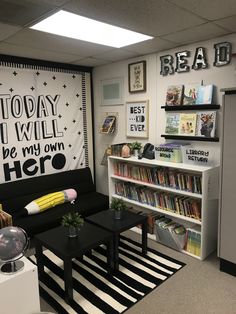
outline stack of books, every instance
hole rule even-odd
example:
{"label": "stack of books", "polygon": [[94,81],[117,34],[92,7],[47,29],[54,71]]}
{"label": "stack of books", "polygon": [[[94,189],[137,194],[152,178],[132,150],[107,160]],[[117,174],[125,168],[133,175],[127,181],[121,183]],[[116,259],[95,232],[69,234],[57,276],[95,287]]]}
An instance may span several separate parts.
{"label": "stack of books", "polygon": [[199,256],[201,255],[201,234],[200,227],[198,226],[195,226],[187,228],[186,241],[186,243],[185,250],[190,253],[194,255]]}

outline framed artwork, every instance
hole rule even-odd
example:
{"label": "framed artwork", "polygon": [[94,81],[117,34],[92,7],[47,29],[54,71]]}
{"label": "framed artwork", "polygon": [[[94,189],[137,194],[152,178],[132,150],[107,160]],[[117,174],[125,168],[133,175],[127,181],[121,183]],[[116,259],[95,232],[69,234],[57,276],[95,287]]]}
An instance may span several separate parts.
{"label": "framed artwork", "polygon": [[128,65],[128,76],[129,92],[132,93],[145,92],[146,90],[146,61],[139,61],[141,62],[132,63]]}
{"label": "framed artwork", "polygon": [[102,80],[101,83],[101,105],[105,106],[108,105],[122,105],[123,103],[123,78],[113,78],[115,79]]}
{"label": "framed artwork", "polygon": [[126,133],[127,137],[133,137],[148,138],[149,126],[149,104],[147,100],[145,101],[126,102]]}

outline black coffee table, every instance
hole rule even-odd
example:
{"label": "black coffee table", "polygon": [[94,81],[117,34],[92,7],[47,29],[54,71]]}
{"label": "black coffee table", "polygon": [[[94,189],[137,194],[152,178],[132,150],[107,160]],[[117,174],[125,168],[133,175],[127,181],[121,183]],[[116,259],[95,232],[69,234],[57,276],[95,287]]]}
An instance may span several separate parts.
{"label": "black coffee table", "polygon": [[127,210],[122,211],[122,219],[119,220],[114,218],[114,210],[105,210],[95,214],[84,218],[89,222],[101,227],[113,233],[114,255],[114,269],[116,272],[119,268],[119,261],[118,250],[120,233],[140,224],[142,225],[142,254],[145,255],[147,254],[147,217],[142,215],[137,214]]}
{"label": "black coffee table", "polygon": [[97,226],[91,224],[86,221],[81,229],[80,229],[78,237],[72,238],[68,238],[66,228],[62,227],[58,227],[45,232],[39,234],[35,236],[36,252],[38,271],[39,278],[43,279],[44,275],[44,264],[43,247],[47,248],[64,261],[65,300],[68,304],[73,297],[72,270],[72,259],[76,257],[81,259],[85,253],[90,252],[90,250],[97,247],[102,244],[107,245],[107,256],[108,272],[110,273],[114,271],[113,250],[113,237],[111,233]]}

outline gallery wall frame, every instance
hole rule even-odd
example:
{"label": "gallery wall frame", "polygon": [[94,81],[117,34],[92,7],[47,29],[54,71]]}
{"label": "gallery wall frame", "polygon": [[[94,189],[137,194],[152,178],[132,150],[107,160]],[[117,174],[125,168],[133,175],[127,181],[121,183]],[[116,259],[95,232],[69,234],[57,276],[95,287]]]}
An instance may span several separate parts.
{"label": "gallery wall frame", "polygon": [[134,93],[145,92],[146,90],[146,61],[144,60],[141,61],[129,64],[128,65],[128,81],[129,93]]}
{"label": "gallery wall frame", "polygon": [[123,105],[124,103],[123,99],[124,79],[121,77],[117,77],[119,78],[116,78],[101,80],[101,106],[119,105]]}
{"label": "gallery wall frame", "polygon": [[143,101],[134,101],[126,102],[126,135],[127,137],[148,138],[149,134],[149,103],[148,99]]}

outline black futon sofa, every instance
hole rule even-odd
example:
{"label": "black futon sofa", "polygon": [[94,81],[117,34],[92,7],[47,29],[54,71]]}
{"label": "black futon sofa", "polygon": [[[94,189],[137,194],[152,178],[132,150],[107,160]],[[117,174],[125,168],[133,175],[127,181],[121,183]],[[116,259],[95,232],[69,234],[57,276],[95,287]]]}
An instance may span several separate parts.
{"label": "black futon sofa", "polygon": [[[62,216],[68,212],[77,211],[84,217],[109,208],[109,199],[106,195],[96,192],[91,173],[90,168],[86,168],[73,170],[16,181],[7,183],[0,184],[0,202],[3,206],[3,210],[12,215],[14,226],[18,226],[24,229],[30,238],[36,234],[60,225]],[[41,213],[30,215],[25,215],[23,209],[27,204],[36,199],[49,193],[65,190],[70,188],[75,189],[77,193],[77,197],[73,205],[69,202],[58,205]]]}

